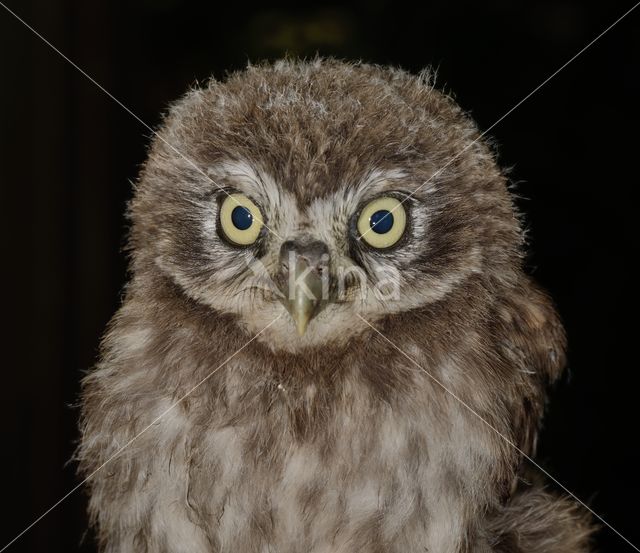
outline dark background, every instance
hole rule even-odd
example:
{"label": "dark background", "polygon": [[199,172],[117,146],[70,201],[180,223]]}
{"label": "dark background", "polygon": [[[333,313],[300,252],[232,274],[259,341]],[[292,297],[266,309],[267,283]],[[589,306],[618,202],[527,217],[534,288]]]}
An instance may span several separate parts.
{"label": "dark background", "polygon": [[[3,511],[0,548],[78,483],[71,458],[76,434],[78,384],[83,371],[93,364],[101,332],[117,305],[127,269],[121,249],[125,232],[124,209],[151,133],[0,6],[0,179],[2,190],[4,325],[0,407]],[[631,193],[638,185],[640,7],[491,131],[503,165],[512,167],[531,233],[530,269],[556,299],[570,336],[570,377],[556,387],[542,436],[538,459],[546,469],[635,544],[640,545],[637,499],[639,491],[637,320],[634,316],[637,207]],[[467,4],[438,2],[410,8],[396,1],[372,0],[346,4],[293,4],[252,9],[244,1],[221,5],[168,0],[12,0],[8,5],[144,121],[154,127],[166,105],[198,80],[243,67],[247,60],[319,53],[401,66],[414,72],[430,64],[438,67],[438,80],[485,129],[632,6],[632,2],[592,3],[567,1],[525,4],[492,0]],[[84,491],[79,489],[14,544],[7,551],[94,551],[90,535],[81,543],[86,528]],[[626,552],[634,550],[606,527],[598,536],[599,551]]]}

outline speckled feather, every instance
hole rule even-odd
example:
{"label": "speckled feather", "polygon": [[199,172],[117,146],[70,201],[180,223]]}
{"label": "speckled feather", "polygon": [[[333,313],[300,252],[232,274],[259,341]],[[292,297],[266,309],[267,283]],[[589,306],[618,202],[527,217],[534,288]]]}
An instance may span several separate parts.
{"label": "speckled feather", "polygon": [[[83,382],[82,439],[78,454],[82,474],[89,475],[214,370],[214,374],[89,479],[90,512],[103,552],[276,553],[537,553],[586,553],[591,529],[587,515],[571,502],[545,491],[541,484],[525,484],[523,459],[515,449],[469,410],[468,406],[527,454],[533,454],[548,387],[564,369],[564,333],[550,300],[522,270],[523,241],[519,221],[504,176],[474,124],[452,99],[434,89],[428,72],[417,77],[396,69],[322,59],[255,66],[192,91],[172,106],[152,145],[131,203],[131,277],[122,307],[114,317],[103,341],[101,360]],[[362,266],[370,280],[353,284],[352,301],[334,302],[312,321],[306,334],[299,338],[285,309],[247,266],[258,258],[267,275],[275,273],[281,240],[303,233],[328,244],[332,274],[346,266]],[[390,251],[372,252],[349,236],[351,217],[366,200],[395,189],[414,195],[405,203],[411,223],[401,244]],[[234,249],[216,234],[219,186],[249,194],[262,209],[268,228],[254,248]],[[364,292],[375,286],[380,267],[398,270],[400,298],[379,300]],[[383,340],[363,319],[374,325],[424,371]],[[447,393],[425,371],[461,400]],[[184,154],[197,170],[167,143]]]}

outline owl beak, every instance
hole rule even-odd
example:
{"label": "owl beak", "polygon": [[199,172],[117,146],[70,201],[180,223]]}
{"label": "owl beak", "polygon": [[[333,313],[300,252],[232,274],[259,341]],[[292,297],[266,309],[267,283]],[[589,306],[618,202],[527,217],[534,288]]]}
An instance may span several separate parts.
{"label": "owl beak", "polygon": [[322,242],[315,240],[288,240],[282,245],[280,253],[281,271],[279,281],[282,294],[281,301],[291,316],[300,337],[304,335],[310,322],[320,311],[328,298],[329,282],[329,255],[327,246]]}

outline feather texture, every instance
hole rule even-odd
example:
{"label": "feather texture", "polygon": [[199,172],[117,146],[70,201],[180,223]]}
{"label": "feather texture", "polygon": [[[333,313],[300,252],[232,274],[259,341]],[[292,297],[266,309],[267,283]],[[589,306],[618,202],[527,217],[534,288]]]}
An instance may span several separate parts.
{"label": "feather texture", "polygon": [[[589,522],[577,506],[538,487],[523,489],[521,451],[533,456],[548,386],[562,374],[566,338],[551,301],[522,271],[522,233],[505,178],[474,125],[453,100],[434,89],[427,73],[417,77],[395,69],[319,59],[257,66],[192,91],[173,106],[151,148],[131,205],[131,276],[122,305],[104,337],[100,362],[83,381],[82,442],[78,452],[81,473],[90,476],[90,511],[103,552],[276,553],[426,552],[575,553],[588,551]],[[333,300],[311,323],[303,338],[296,335],[291,319],[266,283],[279,270],[277,253],[284,238],[309,234],[327,244],[333,276],[348,267],[358,267],[366,277],[347,282],[347,299]],[[352,216],[368,198],[398,190],[406,194],[409,224],[401,243],[390,251],[371,252],[350,235]],[[219,188],[247,193],[262,209],[268,229],[253,248],[235,249],[216,233]],[[382,270],[393,272],[399,293],[391,299],[374,295]]]}

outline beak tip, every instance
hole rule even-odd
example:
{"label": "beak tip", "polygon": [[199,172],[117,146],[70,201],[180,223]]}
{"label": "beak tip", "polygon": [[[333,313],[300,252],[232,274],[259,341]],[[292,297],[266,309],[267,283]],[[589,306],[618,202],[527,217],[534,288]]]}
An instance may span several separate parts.
{"label": "beak tip", "polygon": [[300,319],[296,322],[296,329],[299,336],[302,337],[306,332],[309,320],[304,318]]}

